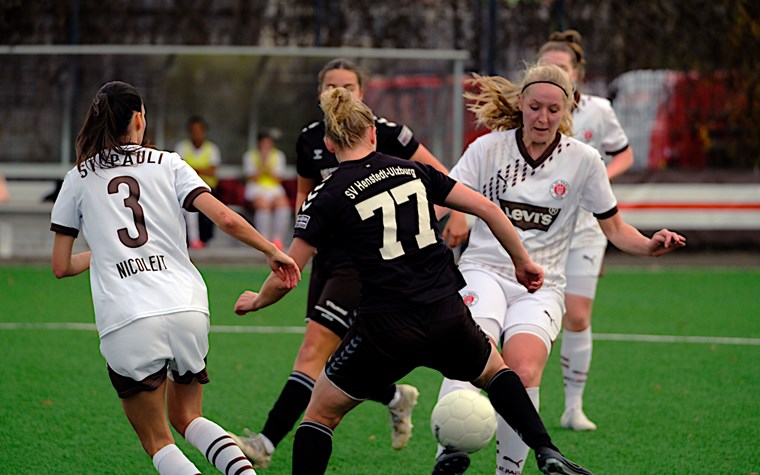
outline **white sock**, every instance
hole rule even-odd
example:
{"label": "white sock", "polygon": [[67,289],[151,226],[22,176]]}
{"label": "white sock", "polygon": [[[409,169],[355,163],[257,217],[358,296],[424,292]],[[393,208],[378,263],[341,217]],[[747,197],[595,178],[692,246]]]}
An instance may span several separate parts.
{"label": "white sock", "polygon": [[196,475],[201,473],[195,466],[180,450],[175,444],[169,444],[158,451],[152,458],[153,463],[157,471],[162,475]]}
{"label": "white sock", "polygon": [[213,422],[202,417],[198,417],[189,424],[185,432],[185,439],[201,451],[207,459],[223,473],[227,475],[255,475],[255,471],[246,457],[225,430]]}
{"label": "white sock", "polygon": [[272,219],[273,214],[271,210],[257,209],[254,214],[254,226],[259,233],[267,239],[270,240],[272,239],[271,231]]}
{"label": "white sock", "polygon": [[275,209],[274,216],[273,231],[274,229],[273,239],[278,239],[282,241],[287,234],[290,227],[290,221],[291,211],[289,207],[282,207]]}
{"label": "white sock", "polygon": [[592,356],[592,339],[591,326],[580,332],[574,332],[564,329],[561,348],[561,361],[565,390],[565,411],[574,408],[582,409],[583,393],[585,389]]}
{"label": "white sock", "polygon": [[[501,416],[497,414],[497,426],[496,435],[497,439],[496,468],[496,475],[516,475],[521,474],[530,448],[523,442],[521,438],[505,421]],[[539,387],[534,387],[525,389],[537,411],[539,410]]]}
{"label": "white sock", "polygon": [[[480,393],[480,389],[475,386],[469,382],[447,379],[449,378],[444,378],[442,382],[441,387],[439,391],[438,400],[442,399],[446,395],[456,390],[463,389],[469,390]],[[441,455],[444,449],[442,445],[438,444],[436,454],[436,458]]]}

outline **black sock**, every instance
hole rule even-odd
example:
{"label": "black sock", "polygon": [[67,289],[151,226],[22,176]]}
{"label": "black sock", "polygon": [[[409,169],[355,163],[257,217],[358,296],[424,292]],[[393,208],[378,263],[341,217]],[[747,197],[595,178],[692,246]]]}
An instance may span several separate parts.
{"label": "black sock", "polygon": [[535,450],[542,447],[547,447],[558,450],[553,444],[540,417],[528,395],[521,381],[515,372],[509,369],[503,369],[493,376],[484,388],[494,408],[523,440],[529,447]]}
{"label": "black sock", "polygon": [[393,384],[388,386],[374,395],[368,398],[370,400],[375,401],[387,406],[392,401],[395,396],[396,392],[396,386],[397,385]]}
{"label": "black sock", "polygon": [[296,431],[292,457],[292,475],[317,475],[325,473],[331,455],[332,447],[332,438],[333,432],[328,426],[311,421],[303,421]]}
{"label": "black sock", "polygon": [[287,381],[277,400],[269,413],[268,418],[261,433],[267,437],[272,443],[276,447],[281,441],[293,428],[304,412],[309,402],[315,382],[309,376],[297,371],[293,371]]}

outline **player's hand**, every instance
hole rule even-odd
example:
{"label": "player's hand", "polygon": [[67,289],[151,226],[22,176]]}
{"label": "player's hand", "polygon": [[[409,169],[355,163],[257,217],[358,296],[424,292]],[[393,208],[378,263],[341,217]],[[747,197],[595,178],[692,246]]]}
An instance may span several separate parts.
{"label": "player's hand", "polygon": [[236,302],[234,306],[234,312],[238,315],[242,316],[249,312],[255,311],[255,302],[258,297],[258,293],[250,291],[244,291],[239,297]]}
{"label": "player's hand", "polygon": [[284,284],[289,289],[294,288],[301,279],[301,275],[299,267],[291,257],[278,249],[272,256],[267,256],[267,262],[270,268]]}
{"label": "player's hand", "polygon": [[543,283],[544,276],[543,269],[537,264],[532,261],[528,261],[527,263],[516,267],[516,277],[519,283],[525,287],[529,293],[533,293],[540,289]]}
{"label": "player's hand", "polygon": [[465,214],[457,211],[452,210],[442,234],[443,241],[448,243],[450,248],[454,248],[463,243],[467,238],[469,231]]}
{"label": "player's hand", "polygon": [[666,229],[662,229],[653,235],[650,240],[649,249],[651,256],[658,257],[675,250],[686,245],[686,241],[685,237]]}

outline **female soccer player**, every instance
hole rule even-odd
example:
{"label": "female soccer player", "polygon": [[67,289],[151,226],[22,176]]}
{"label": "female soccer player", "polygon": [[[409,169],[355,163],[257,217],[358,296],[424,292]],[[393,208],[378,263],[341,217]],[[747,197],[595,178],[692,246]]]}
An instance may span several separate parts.
{"label": "female soccer player", "polygon": [[[590,367],[592,353],[591,312],[607,243],[605,236],[593,215],[587,211],[580,210],[572,237],[565,270],[567,282],[565,293],[566,310],[563,319],[563,333],[561,349],[561,360],[565,391],[565,408],[560,421],[562,427],[575,430],[595,430],[597,426],[583,412],[583,395]],[[626,171],[633,163],[633,151],[609,101],[600,97],[579,93],[578,86],[584,77],[586,60],[581,43],[581,35],[576,31],[554,32],[539,50],[539,63],[557,65],[568,74],[575,88],[575,105],[572,112],[574,128],[573,137],[592,146],[605,156],[612,157],[606,167],[607,176],[611,180]]]}
{"label": "female soccer player", "polygon": [[[332,451],[332,433],[344,415],[361,402],[421,365],[433,368],[448,376],[469,381],[485,389],[494,406],[536,451],[538,466],[545,473],[589,474],[562,456],[553,444],[517,375],[505,366],[496,349],[473,320],[457,291],[464,283],[450,251],[436,229],[435,204],[478,215],[494,233],[506,257],[514,263],[515,279],[533,293],[541,286],[542,270],[532,262],[511,224],[498,207],[478,193],[460,185],[432,167],[376,153],[377,135],[372,111],[343,87],[323,92],[320,103],[325,115],[325,146],[337,155],[339,166],[305,201],[296,220],[295,239],[289,252],[301,268],[324,242],[336,242],[356,266],[363,290],[354,323],[316,381],[313,395],[294,439],[293,474],[324,474]],[[289,290],[272,273],[258,293],[244,291],[234,309],[240,315],[274,303]]]}
{"label": "female soccer player", "polygon": [[[255,434],[246,429],[247,437],[232,435],[255,466],[266,467],[270,464],[273,450],[294,426],[305,410],[317,378],[329,356],[333,353],[348,330],[361,290],[356,270],[342,249],[333,243],[326,242],[321,245],[312,265],[307,310],[306,332],[291,374],[269,414],[261,433]],[[297,142],[297,159],[298,183],[296,205],[297,211],[310,195],[338,166],[335,154],[324,145],[325,121],[316,121],[303,128]],[[446,169],[438,161],[424,146],[416,141],[412,132],[407,126],[390,122],[383,118],[374,118],[377,132],[377,147],[380,152],[430,165],[445,173]],[[404,448],[412,434],[411,416],[418,397],[417,389],[408,385],[391,385],[374,395],[372,399],[388,406],[392,427],[392,447],[397,450]],[[360,69],[348,59],[336,59],[327,63],[318,75],[320,93],[340,86],[351,92],[360,101],[364,96],[364,78]],[[444,234],[453,248],[467,236],[467,225],[463,213],[452,212]]]}
{"label": "female soccer player", "polygon": [[[553,64],[528,68],[521,83],[515,84],[498,77],[476,77],[475,82],[482,92],[467,96],[475,102],[470,106],[480,123],[495,131],[473,141],[451,172],[452,177],[498,204],[514,225],[524,246],[545,271],[545,285],[535,293],[526,292],[514,278],[514,269],[507,256],[497,245],[498,241],[482,220],[476,221],[467,247],[458,264],[468,285],[460,292],[476,321],[494,341],[502,341],[503,361],[520,376],[534,404],[538,409],[541,376],[553,343],[559,331],[564,310],[565,266],[576,219],[581,208],[593,213],[608,239],[620,249],[634,255],[659,256],[685,245],[685,238],[664,228],[649,239],[621,220],[601,156],[595,149],[572,138],[573,85],[566,73]],[[497,430],[497,474],[521,473],[528,448],[514,431],[500,421]],[[460,386],[474,388],[470,384],[446,379],[442,385],[439,398]]]}
{"label": "female soccer player", "polygon": [[[288,288],[295,286],[301,275],[293,260],[265,239],[242,218],[213,197],[208,186],[178,154],[145,147],[145,109],[139,92],[129,84],[116,81],[104,84],[95,96],[76,141],[77,164],[66,176],[52,211],[51,230],[55,232],[52,267],[57,278],[73,276],[89,270],[101,351],[107,362],[109,377],[122,402],[124,411],[160,474],[195,474],[200,472],[175,444],[166,417],[172,426],[224,473],[255,474],[253,467],[223,429],[202,416],[202,384],[209,382],[205,361],[208,349],[209,317],[207,291],[201,275],[189,260],[182,209],[197,208],[227,233],[263,253],[271,267]],[[81,229],[91,251],[72,254],[73,244]]]}

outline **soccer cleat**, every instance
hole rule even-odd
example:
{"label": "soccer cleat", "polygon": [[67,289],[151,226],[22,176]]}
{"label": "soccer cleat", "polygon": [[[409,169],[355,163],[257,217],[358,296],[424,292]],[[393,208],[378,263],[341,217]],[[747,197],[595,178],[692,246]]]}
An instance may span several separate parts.
{"label": "soccer cleat", "polygon": [[540,471],[545,474],[583,475],[592,475],[591,472],[576,464],[569,460],[556,450],[546,447],[542,447],[535,451],[537,465]]}
{"label": "soccer cleat", "polygon": [[560,421],[561,427],[577,431],[593,431],[597,429],[597,425],[589,419],[584,413],[581,408],[574,407],[565,410],[562,415]]}
{"label": "soccer cleat", "polygon": [[464,452],[457,452],[445,450],[436,458],[436,463],[433,470],[432,475],[460,475],[464,473],[469,466],[470,462],[470,458],[468,454]]}
{"label": "soccer cleat", "polygon": [[419,392],[414,386],[403,384],[398,384],[397,389],[400,394],[400,398],[394,408],[388,407],[391,422],[393,430],[392,437],[392,447],[396,450],[402,450],[407,444],[412,435],[412,412],[417,403]]}
{"label": "soccer cleat", "polygon": [[247,427],[244,431],[246,437],[236,435],[228,431],[228,433],[235,443],[241,450],[246,457],[252,462],[255,468],[266,468],[270,465],[272,457],[272,453],[267,452],[265,444],[261,434],[252,433]]}

